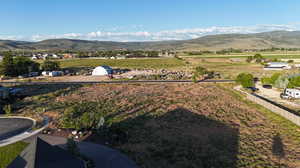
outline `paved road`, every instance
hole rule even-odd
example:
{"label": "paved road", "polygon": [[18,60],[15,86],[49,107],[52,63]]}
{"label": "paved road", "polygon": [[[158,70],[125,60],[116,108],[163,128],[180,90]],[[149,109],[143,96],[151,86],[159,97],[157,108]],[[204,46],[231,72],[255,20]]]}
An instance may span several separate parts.
{"label": "paved road", "polygon": [[[85,81],[65,82],[0,82],[0,86],[2,84],[23,85],[48,85],[71,84],[119,84],[138,83],[193,83],[193,81],[191,80],[128,80],[124,81]],[[202,83],[231,83],[235,81],[233,80],[200,80],[197,82]]]}
{"label": "paved road", "polygon": [[32,127],[34,123],[32,120],[20,118],[0,118],[0,141],[4,140],[22,133],[26,131]]}
{"label": "paved road", "polygon": [[[2,127],[0,127],[0,131],[4,132],[8,132],[8,134],[2,134],[5,136],[0,136],[0,147],[15,143],[22,140],[27,139],[38,134],[47,127],[48,127],[49,121],[48,117],[44,119],[44,126],[38,129],[34,130],[31,129],[31,127],[35,125],[35,121],[34,121],[29,118],[28,119],[23,117],[12,117],[17,120],[13,120],[13,122],[2,122],[1,118],[7,118],[5,117],[0,117],[0,125],[4,126]],[[19,119],[26,119],[32,122],[31,126],[29,128],[29,124],[27,122],[27,120],[25,124],[22,120]],[[11,130],[12,127],[18,129]]]}
{"label": "paved road", "polygon": [[[78,146],[80,150],[80,152],[86,156],[94,161],[96,168],[138,168],[136,164],[126,156],[115,150],[102,145],[86,142],[79,142]],[[45,135],[39,135],[39,137],[47,142],[52,145],[58,145],[64,148],[66,143],[66,138],[53,136]]]}

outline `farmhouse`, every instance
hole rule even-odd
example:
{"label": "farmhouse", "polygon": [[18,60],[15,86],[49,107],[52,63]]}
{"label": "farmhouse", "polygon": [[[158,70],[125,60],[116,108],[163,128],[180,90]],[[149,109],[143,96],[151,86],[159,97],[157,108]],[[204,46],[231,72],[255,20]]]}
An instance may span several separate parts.
{"label": "farmhouse", "polygon": [[63,53],[63,58],[66,59],[70,59],[75,58],[75,55],[73,54],[65,53],[64,55]]}
{"label": "farmhouse", "polygon": [[263,68],[266,70],[278,70],[291,69],[291,67],[288,63],[282,62],[269,62],[271,63],[267,63],[267,65]]}
{"label": "farmhouse", "polygon": [[92,76],[99,76],[112,75],[113,73],[113,69],[111,67],[107,66],[99,66],[95,68],[92,73]]}

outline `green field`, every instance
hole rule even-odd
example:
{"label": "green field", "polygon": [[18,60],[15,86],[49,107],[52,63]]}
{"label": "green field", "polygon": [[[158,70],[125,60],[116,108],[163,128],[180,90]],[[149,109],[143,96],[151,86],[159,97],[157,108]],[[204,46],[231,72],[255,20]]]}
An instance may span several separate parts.
{"label": "green field", "polygon": [[150,69],[168,69],[181,68],[185,66],[185,65],[184,61],[178,59],[172,58],[167,58],[163,59],[124,59],[120,60],[98,59],[76,59],[59,61],[62,68],[79,67],[94,67],[103,65],[107,65],[112,67],[123,68]]}
{"label": "green field", "polygon": [[[247,58],[249,56],[254,56],[255,54],[256,53],[252,54],[244,53],[246,54],[240,53],[242,54],[238,54],[222,55],[211,55],[213,54],[205,55],[179,55],[183,58]],[[277,58],[278,59],[300,59],[300,54],[277,54],[263,53],[262,56],[266,58],[273,59]]]}
{"label": "green field", "polygon": [[17,142],[17,143],[9,145],[4,147],[0,147],[0,160],[1,158],[0,164],[0,168],[5,168],[20,154],[25,148],[28,144],[23,142]]}
{"label": "green field", "polygon": [[94,67],[103,65],[107,65],[116,68],[142,69],[161,69],[178,70],[182,70],[193,71],[195,67],[200,66],[212,71],[219,72],[223,78],[228,79],[234,79],[238,74],[243,72],[250,73],[258,77],[267,76],[275,72],[273,71],[264,71],[262,65],[257,63],[237,62],[232,62],[227,58],[205,58],[195,57],[193,58],[183,58],[182,60],[174,58],[167,58],[145,59],[130,59],[114,60],[106,59],[108,60],[98,59],[79,59],[61,60],[60,64],[62,68],[71,68],[90,67]]}

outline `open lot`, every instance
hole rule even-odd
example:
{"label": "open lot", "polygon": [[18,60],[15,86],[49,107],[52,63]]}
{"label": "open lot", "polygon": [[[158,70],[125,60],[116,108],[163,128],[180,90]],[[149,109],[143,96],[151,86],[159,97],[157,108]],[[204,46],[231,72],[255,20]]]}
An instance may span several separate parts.
{"label": "open lot", "polygon": [[[224,79],[235,79],[238,74],[243,73],[250,73],[257,77],[269,76],[274,73],[279,71],[272,71],[268,70],[268,71],[263,69],[263,65],[256,63],[248,63],[244,61],[240,62],[234,62],[227,58],[185,58],[186,61],[189,62],[189,66],[192,67],[201,66],[208,69],[209,70],[219,72]],[[285,70],[281,71],[278,72],[288,72],[298,71],[296,70]]]}
{"label": "open lot", "polygon": [[[110,125],[108,133],[103,136],[99,134],[93,134],[86,140],[98,143],[104,143],[125,153],[142,167],[148,168],[157,167],[235,167],[239,168],[270,167],[288,167],[293,168],[299,166],[300,155],[300,134],[299,127],[265,109],[246,100],[239,94],[233,91],[230,85],[192,84],[141,84],[107,85],[68,86],[31,86],[33,95],[13,104],[18,109],[17,113],[29,116],[46,115],[53,118],[52,128],[59,127],[60,120],[65,108],[76,102],[86,102],[107,99],[113,102],[117,112],[106,114],[106,123]],[[280,162],[275,152],[278,148],[283,149],[283,157]]]}

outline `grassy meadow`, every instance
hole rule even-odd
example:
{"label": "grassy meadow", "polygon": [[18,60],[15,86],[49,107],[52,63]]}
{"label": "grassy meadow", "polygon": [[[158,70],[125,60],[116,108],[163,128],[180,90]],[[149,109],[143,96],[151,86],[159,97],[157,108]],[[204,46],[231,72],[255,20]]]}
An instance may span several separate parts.
{"label": "grassy meadow", "polygon": [[0,164],[0,168],[6,168],[20,153],[25,149],[28,144],[23,142],[17,142],[17,143],[2,147],[0,147],[0,160],[1,158]]}
{"label": "grassy meadow", "polygon": [[143,69],[174,69],[181,68],[185,66],[185,63],[181,60],[173,58],[155,58],[153,59],[121,59],[117,60],[105,59],[79,59],[65,60],[59,61],[62,68],[77,67],[94,67],[103,65],[107,65],[113,67],[122,68]]}

